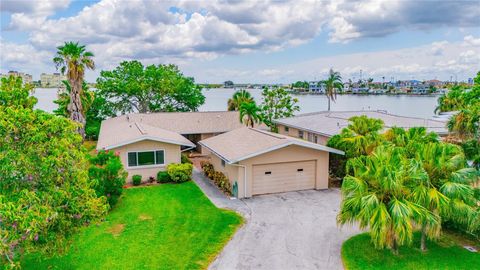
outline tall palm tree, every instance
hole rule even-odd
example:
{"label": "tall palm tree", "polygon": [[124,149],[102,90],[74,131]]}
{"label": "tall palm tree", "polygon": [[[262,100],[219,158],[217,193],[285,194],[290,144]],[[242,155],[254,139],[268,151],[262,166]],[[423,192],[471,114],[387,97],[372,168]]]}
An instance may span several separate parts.
{"label": "tall palm tree", "polygon": [[477,104],[470,105],[463,108],[456,114],[451,117],[447,124],[448,129],[456,135],[463,140],[473,138],[480,138],[480,102],[475,103]]}
{"label": "tall palm tree", "polygon": [[256,104],[256,103],[252,101],[253,102],[245,102],[241,104],[239,109],[240,113],[240,122],[245,124],[248,127],[254,127],[254,123],[258,123],[261,121],[260,110]]}
{"label": "tall palm tree", "polygon": [[253,98],[249,92],[244,89],[241,90],[237,91],[233,94],[233,96],[228,101],[227,106],[228,111],[235,111],[239,110],[240,105],[245,102],[252,102],[253,100]]}
{"label": "tall palm tree", "polygon": [[332,69],[330,69],[328,79],[324,81],[326,88],[326,94],[328,101],[328,111],[330,111],[331,105],[330,106],[331,100],[335,102],[337,94],[337,89],[339,89],[343,88],[342,78],[339,72],[336,72]]}
{"label": "tall palm tree", "polygon": [[441,221],[433,214],[424,207],[413,201],[410,192],[411,188],[415,183],[414,179],[421,177],[423,171],[412,165],[404,156],[403,149],[392,146],[380,146],[370,155],[350,159],[347,164],[348,175],[344,178],[342,186],[342,198],[341,208],[337,218],[337,223],[342,224],[358,222],[361,228],[369,228],[372,241],[377,248],[390,248],[394,254],[398,254],[398,249],[400,245],[411,243],[413,236],[414,225],[421,220],[428,220],[433,224],[437,224]]}
{"label": "tall palm tree", "polygon": [[86,50],[85,46],[78,43],[70,42],[64,42],[66,43],[62,46],[57,47],[57,53],[53,60],[58,70],[59,67],[62,74],[67,74],[67,78],[71,87],[70,96],[70,102],[68,106],[68,111],[70,115],[70,119],[80,124],[78,131],[83,138],[85,137],[85,129],[86,119],[82,104],[82,84],[84,80],[85,69],[89,69],[93,70],[95,66],[93,59],[94,54]]}

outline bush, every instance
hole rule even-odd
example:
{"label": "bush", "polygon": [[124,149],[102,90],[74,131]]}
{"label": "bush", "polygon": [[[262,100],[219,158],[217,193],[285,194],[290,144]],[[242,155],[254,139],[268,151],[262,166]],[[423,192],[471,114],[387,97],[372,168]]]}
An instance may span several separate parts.
{"label": "bush", "polygon": [[141,184],[142,178],[142,176],[140,175],[133,175],[132,177],[132,181],[133,185],[137,186]]}
{"label": "bush", "polygon": [[210,162],[206,161],[202,161],[201,163],[201,167],[204,173],[208,178],[212,179],[215,171],[214,172],[214,167]]}
{"label": "bush", "polygon": [[159,171],[157,174],[157,182],[160,183],[167,183],[172,181],[172,179],[171,179],[169,174],[167,173],[169,172],[163,171]]}
{"label": "bush", "polygon": [[184,164],[169,164],[167,167],[167,172],[170,177],[172,181],[179,183],[188,181],[190,180],[192,175],[193,165],[188,163]]}
{"label": "bush", "polygon": [[94,184],[94,188],[98,197],[105,196],[111,208],[116,204],[123,191],[123,186],[126,182],[127,172],[123,170],[123,166],[119,157],[111,151],[110,152],[101,150],[95,156],[89,156],[90,166],[89,171],[89,177]]}
{"label": "bush", "polygon": [[181,163],[186,164],[186,163],[191,164],[192,164],[192,162],[188,156],[184,153],[182,153],[181,156]]}
{"label": "bush", "polygon": [[231,194],[231,185],[229,179],[221,172],[216,171],[213,173],[213,177],[212,179],[214,182],[220,189],[229,194]]}

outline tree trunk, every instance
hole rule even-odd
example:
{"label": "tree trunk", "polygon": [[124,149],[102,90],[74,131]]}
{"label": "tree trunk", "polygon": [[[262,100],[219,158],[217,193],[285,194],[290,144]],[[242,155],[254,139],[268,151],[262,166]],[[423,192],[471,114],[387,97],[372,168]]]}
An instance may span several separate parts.
{"label": "tree trunk", "polygon": [[69,79],[71,87],[70,98],[70,102],[68,108],[70,115],[70,119],[80,124],[80,127],[78,127],[77,132],[81,135],[84,140],[85,138],[85,128],[86,120],[83,113],[83,108],[81,98],[82,84],[82,80],[75,80]]}
{"label": "tree trunk", "polygon": [[327,97],[328,101],[328,111],[330,111],[330,97]]}
{"label": "tree trunk", "polygon": [[398,255],[398,247],[396,239],[393,240],[392,248],[392,252],[394,255]]}
{"label": "tree trunk", "polygon": [[426,251],[426,229],[425,225],[422,225],[421,234],[421,251]]}

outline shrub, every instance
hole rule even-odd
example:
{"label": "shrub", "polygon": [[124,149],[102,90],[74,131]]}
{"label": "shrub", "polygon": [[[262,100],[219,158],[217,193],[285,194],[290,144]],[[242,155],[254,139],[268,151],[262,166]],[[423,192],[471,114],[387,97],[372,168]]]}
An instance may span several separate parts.
{"label": "shrub", "polygon": [[124,185],[126,181],[127,173],[124,169],[119,157],[111,151],[110,152],[101,150],[95,156],[89,156],[90,166],[89,171],[89,177],[94,184],[94,188],[98,197],[105,196],[110,206],[113,207],[117,202],[122,193]]}
{"label": "shrub", "polygon": [[208,178],[212,179],[215,171],[214,172],[214,167],[210,162],[206,161],[202,161],[201,163],[201,167],[204,173]]}
{"label": "shrub", "polygon": [[185,163],[183,164],[189,163],[187,164],[192,164],[192,162],[188,156],[184,153],[182,153],[181,156],[181,163]]}
{"label": "shrub", "polygon": [[133,185],[137,186],[141,184],[142,178],[142,176],[140,175],[133,175],[132,177],[132,181]]}
{"label": "shrub", "polygon": [[157,182],[160,183],[167,183],[172,181],[169,174],[167,173],[169,172],[163,171],[159,171],[157,174]]}
{"label": "shrub", "polygon": [[229,179],[221,172],[216,171],[213,173],[213,177],[212,179],[214,182],[220,189],[229,194],[231,194],[231,185]]}
{"label": "shrub", "polygon": [[192,175],[193,165],[188,163],[184,163],[186,164],[169,164],[167,167],[167,172],[171,179],[173,181],[178,183],[185,182],[190,180]]}

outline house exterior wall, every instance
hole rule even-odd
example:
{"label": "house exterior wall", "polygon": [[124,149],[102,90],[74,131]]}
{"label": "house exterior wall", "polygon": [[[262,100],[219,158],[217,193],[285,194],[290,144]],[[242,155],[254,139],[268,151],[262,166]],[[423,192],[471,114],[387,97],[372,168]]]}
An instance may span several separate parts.
{"label": "house exterior wall", "polygon": [[234,182],[238,181],[239,167],[234,165],[225,164],[225,166],[222,166],[222,162],[220,158],[217,156],[211,153],[210,157],[210,161],[212,165],[213,165],[215,170],[221,172],[225,174],[229,180],[231,185],[233,186]]}
{"label": "house exterior wall", "polygon": [[327,141],[328,141],[329,137],[323,135],[317,134],[304,130],[303,131],[303,137],[299,137],[299,132],[300,130],[296,128],[288,127],[288,131],[286,131],[286,126],[284,125],[279,124],[278,127],[278,133],[280,134],[303,139],[315,143],[313,136],[317,136],[317,144],[326,145]]}
{"label": "house exterior wall", "polygon": [[[181,153],[180,146],[178,145],[148,140],[138,142],[119,147],[111,150],[117,152],[119,155],[124,168],[128,173],[127,182],[131,182],[132,176],[137,174],[142,176],[142,181],[146,181],[151,176],[156,178],[158,171],[166,170],[166,166],[171,163],[181,163]],[[165,150],[165,165],[138,166],[140,167],[128,167],[128,152],[146,151],[149,150]]]}
{"label": "house exterior wall", "polygon": [[[328,152],[320,151],[299,146],[292,145],[242,161],[239,164],[246,167],[247,183],[246,190],[245,192],[244,179],[244,172],[242,167],[238,167],[237,173],[238,179],[238,198],[251,197],[253,184],[253,165],[289,162],[293,162],[315,160],[317,165],[316,170],[316,176],[315,189],[328,189],[328,178],[329,154]],[[212,159],[217,156],[212,155]]]}

